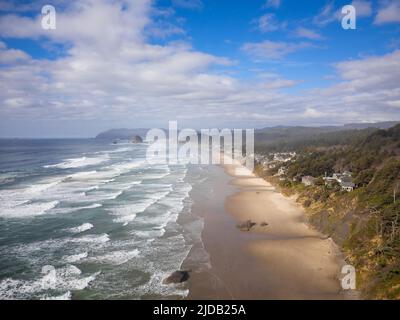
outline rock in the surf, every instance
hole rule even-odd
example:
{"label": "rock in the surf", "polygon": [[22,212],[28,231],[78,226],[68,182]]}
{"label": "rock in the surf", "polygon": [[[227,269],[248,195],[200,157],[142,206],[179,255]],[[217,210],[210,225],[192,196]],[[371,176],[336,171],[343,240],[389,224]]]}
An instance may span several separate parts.
{"label": "rock in the surf", "polygon": [[176,284],[184,282],[188,280],[189,278],[189,271],[176,271],[174,272],[166,278],[163,281],[164,284]]}

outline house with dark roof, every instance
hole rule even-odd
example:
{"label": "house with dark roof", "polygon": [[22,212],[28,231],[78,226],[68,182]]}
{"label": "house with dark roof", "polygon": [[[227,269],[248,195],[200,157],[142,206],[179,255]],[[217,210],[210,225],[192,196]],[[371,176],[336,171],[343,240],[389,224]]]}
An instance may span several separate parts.
{"label": "house with dark roof", "polygon": [[343,181],[339,184],[341,185],[341,189],[344,191],[350,192],[354,190],[355,186],[355,184],[353,182],[349,181]]}

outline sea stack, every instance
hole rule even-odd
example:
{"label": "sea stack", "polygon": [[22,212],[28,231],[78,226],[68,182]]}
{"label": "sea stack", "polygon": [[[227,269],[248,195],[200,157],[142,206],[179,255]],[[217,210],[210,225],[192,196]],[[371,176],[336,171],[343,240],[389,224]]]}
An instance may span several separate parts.
{"label": "sea stack", "polygon": [[135,136],[131,138],[131,142],[136,144],[137,143],[142,143],[143,141],[143,140],[139,135],[135,135]]}

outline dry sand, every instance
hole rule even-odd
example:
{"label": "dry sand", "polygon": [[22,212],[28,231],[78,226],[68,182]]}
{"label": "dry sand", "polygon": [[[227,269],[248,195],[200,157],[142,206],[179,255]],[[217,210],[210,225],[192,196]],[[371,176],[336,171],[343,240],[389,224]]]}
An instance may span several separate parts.
{"label": "dry sand", "polygon": [[[225,165],[224,169],[229,176],[215,169],[211,175],[212,192],[204,200],[201,190],[194,196],[193,210],[204,218],[204,227],[202,235],[204,246],[210,256],[211,268],[193,273],[189,283],[189,299],[341,299],[354,298],[354,294],[342,292],[339,279],[341,267],[344,263],[339,250],[333,241],[310,227],[305,223],[303,210],[292,198],[288,198],[277,192],[273,186],[265,180],[256,177],[249,171],[238,165]],[[258,224],[249,231],[240,231],[237,227],[237,223],[251,219]],[[259,226],[263,222],[267,222],[267,226]],[[185,265],[195,269],[189,262]]]}

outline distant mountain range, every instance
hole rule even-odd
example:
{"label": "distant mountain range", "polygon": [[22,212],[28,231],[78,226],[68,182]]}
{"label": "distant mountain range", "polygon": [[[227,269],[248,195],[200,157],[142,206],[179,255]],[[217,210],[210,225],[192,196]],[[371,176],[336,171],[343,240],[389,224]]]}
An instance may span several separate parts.
{"label": "distant mountain range", "polygon": [[400,121],[384,121],[386,122],[366,123],[356,123],[346,124],[339,126],[320,126],[316,127],[306,126],[281,126],[267,127],[260,129],[256,129],[256,132],[282,132],[290,130],[290,131],[317,132],[329,132],[345,130],[362,129],[370,128],[383,129],[387,129],[394,126],[400,122]]}
{"label": "distant mountain range", "polygon": [[339,144],[346,142],[348,143],[367,136],[373,132],[382,129],[387,129],[396,125],[400,121],[390,121],[392,122],[362,123],[348,124],[341,126],[323,126],[319,127],[287,126],[272,127],[255,130],[255,145],[256,149],[265,151],[283,151],[294,150],[312,145],[317,146],[327,146]]}
{"label": "distant mountain range", "polygon": [[[387,122],[367,123],[358,123],[346,124],[342,126],[322,126],[318,127],[296,126],[282,126],[268,127],[255,130],[256,136],[264,140],[294,137],[299,137],[312,136],[318,134],[338,131],[353,130],[358,130],[370,128],[381,129],[386,129],[400,123],[400,121],[385,121]],[[118,139],[129,139],[134,136],[138,135],[144,138],[149,128],[135,128],[131,129],[123,128],[119,129],[111,129],[100,133],[94,138],[99,139],[105,139],[109,140]]]}
{"label": "distant mountain range", "polygon": [[368,123],[358,123],[346,124],[343,126],[345,130],[350,129],[363,129],[370,128],[387,129],[392,127],[400,123],[400,121],[385,121],[387,122]]}

